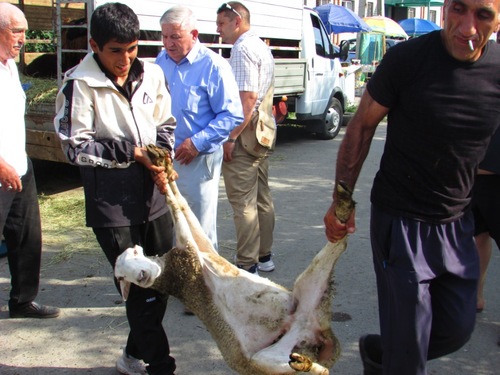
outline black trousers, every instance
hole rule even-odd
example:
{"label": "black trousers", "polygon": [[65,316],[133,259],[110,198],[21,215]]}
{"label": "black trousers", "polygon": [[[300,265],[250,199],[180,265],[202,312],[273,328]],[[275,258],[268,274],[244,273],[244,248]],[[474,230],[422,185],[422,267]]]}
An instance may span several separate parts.
{"label": "black trousers", "polygon": [[40,216],[36,185],[32,162],[28,157],[28,168],[26,173],[21,179],[23,188],[21,192],[7,192],[0,190],[0,230],[4,237],[8,251],[7,255],[11,277],[11,288],[9,304],[9,309],[16,308],[21,308],[33,302],[37,295],[39,286],[42,244]]}
{"label": "black trousers", "polygon": [[447,224],[434,224],[392,215],[372,205],[371,216],[371,239],[377,284],[382,345],[384,375],[427,375],[426,365],[428,360],[438,358],[458,350],[469,340],[474,328],[476,315],[477,283],[479,272],[479,260],[473,237],[474,224],[471,212],[466,212],[463,217]]}
{"label": "black trousers", "polygon": [[[126,304],[126,311],[130,329],[126,349],[127,354],[142,360],[148,364],[147,370],[149,374],[169,375],[174,373],[176,367],[174,358],[170,356],[169,343],[162,322],[166,309],[167,301],[162,299],[156,291],[132,285]],[[96,238],[113,268],[117,258],[124,250],[135,245],[143,246],[145,255],[162,255],[171,249],[173,245],[173,224],[170,212],[159,218],[144,224],[128,227],[106,228],[93,228]],[[115,283],[119,292],[121,290],[115,278]]]}
{"label": "black trousers", "polygon": [[478,235],[487,232],[495,241],[500,248],[500,221],[498,217],[500,210],[500,197],[499,193],[500,185],[500,175],[495,174],[493,175],[477,175],[473,190],[472,207],[472,211],[474,215],[475,225],[475,231],[474,235]]}

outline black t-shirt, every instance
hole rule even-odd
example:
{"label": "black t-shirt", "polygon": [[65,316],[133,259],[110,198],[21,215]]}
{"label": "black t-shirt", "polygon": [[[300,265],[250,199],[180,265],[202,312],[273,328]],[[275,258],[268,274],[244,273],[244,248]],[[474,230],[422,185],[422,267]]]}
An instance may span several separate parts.
{"label": "black t-shirt", "polygon": [[500,175],[500,129],[499,127],[491,139],[490,143],[487,150],[485,157],[479,166],[480,168],[494,173]]}
{"label": "black t-shirt", "polygon": [[435,223],[445,223],[460,218],[470,201],[470,192],[478,164],[483,159],[489,139],[500,123],[500,46],[489,42],[479,60],[473,63],[459,62],[447,54],[440,37],[440,30],[399,44],[388,51],[367,86],[367,90],[376,102],[389,108],[386,144],[372,190],[371,199],[373,204],[389,213]]}

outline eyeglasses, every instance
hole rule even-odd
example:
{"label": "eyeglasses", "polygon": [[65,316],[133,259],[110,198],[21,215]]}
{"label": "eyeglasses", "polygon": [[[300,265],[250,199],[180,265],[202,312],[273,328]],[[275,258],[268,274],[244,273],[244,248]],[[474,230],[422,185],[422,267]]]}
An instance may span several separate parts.
{"label": "eyeglasses", "polygon": [[218,8],[217,13],[218,14],[224,11],[224,10],[228,10],[233,12],[238,16],[241,18],[242,18],[241,14],[233,8],[230,4],[226,3],[224,3]]}

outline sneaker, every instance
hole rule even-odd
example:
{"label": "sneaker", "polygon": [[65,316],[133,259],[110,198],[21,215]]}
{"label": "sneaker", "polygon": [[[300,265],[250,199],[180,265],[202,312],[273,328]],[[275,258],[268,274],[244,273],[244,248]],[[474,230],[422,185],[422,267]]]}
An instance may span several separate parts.
{"label": "sneaker", "polygon": [[253,265],[248,268],[245,268],[245,267],[241,265],[237,265],[237,267],[244,270],[248,272],[256,275],[259,276],[258,269],[258,265],[256,264]]}
{"label": "sneaker", "polygon": [[275,265],[272,259],[272,255],[270,253],[269,255],[262,257],[259,258],[258,269],[259,271],[266,272],[270,272],[274,271],[275,267]]}
{"label": "sneaker", "polygon": [[381,362],[382,352],[381,350],[380,337],[379,335],[368,334],[363,336],[359,340],[359,349],[363,365],[364,370],[363,375],[382,375],[383,371]]}
{"label": "sneaker", "polygon": [[117,360],[116,364],[116,368],[119,373],[127,375],[140,375],[147,374],[146,367],[143,361],[135,358],[127,354],[125,348],[123,350],[122,356]]}

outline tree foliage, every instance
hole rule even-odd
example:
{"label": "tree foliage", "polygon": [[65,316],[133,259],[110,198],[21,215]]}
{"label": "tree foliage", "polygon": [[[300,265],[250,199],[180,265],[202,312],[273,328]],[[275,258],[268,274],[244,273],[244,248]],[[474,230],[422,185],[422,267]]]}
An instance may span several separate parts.
{"label": "tree foliage", "polygon": [[25,52],[35,52],[39,53],[52,52],[56,52],[56,47],[53,41],[54,39],[54,34],[52,30],[28,30],[26,33],[26,37],[27,41],[31,40],[42,41],[47,41],[43,43],[34,43],[28,42],[25,47]]}

